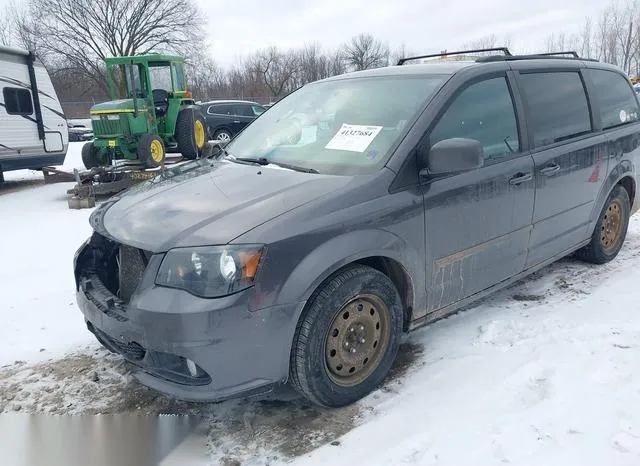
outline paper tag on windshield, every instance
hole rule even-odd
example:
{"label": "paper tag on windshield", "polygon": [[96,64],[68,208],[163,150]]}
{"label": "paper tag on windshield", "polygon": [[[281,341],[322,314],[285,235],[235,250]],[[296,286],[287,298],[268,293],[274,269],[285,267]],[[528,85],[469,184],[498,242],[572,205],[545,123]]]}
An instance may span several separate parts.
{"label": "paper tag on windshield", "polygon": [[344,123],[333,138],[329,142],[325,147],[326,149],[351,151],[356,152],[364,152],[381,130],[383,126],[376,126],[354,125]]}

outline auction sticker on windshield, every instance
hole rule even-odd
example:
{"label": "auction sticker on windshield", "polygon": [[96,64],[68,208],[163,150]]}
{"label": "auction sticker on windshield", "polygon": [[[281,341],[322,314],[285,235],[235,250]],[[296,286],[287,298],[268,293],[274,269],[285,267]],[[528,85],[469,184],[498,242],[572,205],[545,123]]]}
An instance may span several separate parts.
{"label": "auction sticker on windshield", "polygon": [[351,151],[356,152],[364,152],[381,130],[383,126],[376,126],[354,125],[344,123],[333,138],[329,142],[325,147],[326,149]]}

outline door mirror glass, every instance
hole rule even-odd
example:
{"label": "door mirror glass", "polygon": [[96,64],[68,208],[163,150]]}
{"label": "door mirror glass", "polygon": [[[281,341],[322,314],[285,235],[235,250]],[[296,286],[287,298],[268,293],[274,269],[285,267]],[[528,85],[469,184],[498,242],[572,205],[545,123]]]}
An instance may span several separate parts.
{"label": "door mirror glass", "polygon": [[426,168],[421,171],[421,175],[438,175],[468,171],[482,167],[484,162],[482,145],[478,140],[463,138],[450,138],[438,142],[431,147],[426,157]]}

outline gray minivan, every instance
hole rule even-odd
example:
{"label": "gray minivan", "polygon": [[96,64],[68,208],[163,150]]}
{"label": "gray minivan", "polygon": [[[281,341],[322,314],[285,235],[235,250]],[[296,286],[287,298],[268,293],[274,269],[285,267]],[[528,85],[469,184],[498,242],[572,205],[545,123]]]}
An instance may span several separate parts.
{"label": "gray minivan", "polygon": [[442,317],[571,253],[590,263],[604,263],[616,257],[624,241],[630,215],[638,210],[639,103],[628,78],[617,67],[577,57],[516,56],[506,50],[467,61],[402,62],[397,66],[347,74],[308,84],[278,102],[234,139],[213,160],[201,159],[171,168],[98,206],[90,218],[94,233],[74,256],[77,299],[89,329],[104,346],[137,366],[140,382],[179,399],[209,401],[266,392],[288,382],[312,402],[329,407],[343,406],[366,396],[383,381],[394,361],[402,333]]}

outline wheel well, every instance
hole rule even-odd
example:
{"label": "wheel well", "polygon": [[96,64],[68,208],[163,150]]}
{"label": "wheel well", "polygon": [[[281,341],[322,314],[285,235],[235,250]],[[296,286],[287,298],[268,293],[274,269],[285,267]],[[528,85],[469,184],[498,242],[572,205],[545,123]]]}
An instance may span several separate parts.
{"label": "wheel well", "polygon": [[232,134],[232,132],[228,127],[224,126],[217,126],[211,133],[212,135],[219,131],[225,131],[229,133],[230,134]]}
{"label": "wheel well", "polygon": [[633,207],[634,202],[635,198],[635,184],[633,180],[630,176],[626,176],[620,180],[617,184],[623,187],[628,193],[631,207]]}
{"label": "wheel well", "polygon": [[405,331],[408,329],[409,319],[410,321],[414,303],[413,285],[409,275],[400,263],[390,258],[379,256],[364,258],[357,261],[355,263],[371,267],[385,274],[395,285],[401,297],[403,306],[404,318],[404,322],[403,326]]}

